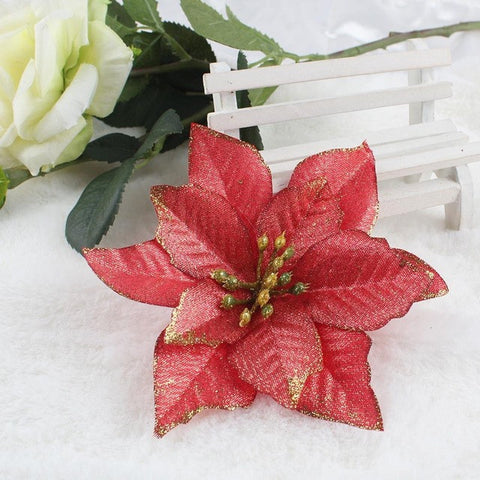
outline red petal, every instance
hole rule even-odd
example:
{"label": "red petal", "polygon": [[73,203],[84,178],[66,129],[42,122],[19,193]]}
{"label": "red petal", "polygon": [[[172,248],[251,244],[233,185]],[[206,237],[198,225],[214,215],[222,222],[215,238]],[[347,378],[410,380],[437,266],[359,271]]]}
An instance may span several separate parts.
{"label": "red petal", "polygon": [[294,408],[307,378],[311,374],[321,368],[322,363],[320,346],[317,332],[313,323],[307,320],[298,319],[296,312],[279,302],[274,303],[275,312],[271,318],[261,323],[238,342],[231,346],[231,352],[229,358],[238,371],[241,378],[255,387],[258,391],[268,394],[282,405],[288,408]]}
{"label": "red petal", "polygon": [[369,232],[377,219],[378,204],[377,183],[375,169],[375,160],[372,152],[365,141],[360,147],[349,149],[337,149],[324,152],[307,158],[296,167],[290,180],[289,186],[297,186],[322,177],[326,178],[333,195],[339,199],[340,205],[345,215],[343,220],[342,230],[355,229]]}
{"label": "red petal", "polygon": [[134,300],[146,303],[171,307],[177,305],[181,294],[184,290],[196,284],[196,280],[180,271],[171,264],[169,256],[155,239],[144,243],[119,249],[108,249],[102,248],[84,249],[83,253],[90,266],[103,282],[118,293]]}
{"label": "red petal", "polygon": [[373,330],[382,327],[391,319],[405,315],[411,306],[426,289],[430,281],[427,275],[419,276],[400,259],[395,251],[389,247],[387,242],[380,242],[359,231],[348,231],[339,233],[312,247],[298,262],[293,272],[293,280],[311,284],[309,290],[295,298],[295,306],[306,310],[314,321],[325,324],[347,329]]}
{"label": "red petal", "polygon": [[317,325],[322,345],[323,359],[323,369],[308,378],[296,408],[303,413],[333,421],[341,422],[367,429],[383,430],[382,418],[376,397],[370,386],[370,370],[367,358],[371,343],[370,337],[363,332],[350,332],[330,327]]}
{"label": "red petal", "polygon": [[229,202],[238,212],[248,225],[254,225],[260,212],[270,200],[272,195],[272,181],[270,171],[255,147],[247,143],[197,124],[192,124],[189,160],[189,179],[190,183],[199,185],[227,198]]}
{"label": "red petal", "polygon": [[448,293],[448,287],[440,275],[429,265],[421,259],[413,254],[400,249],[394,249],[395,252],[400,258],[412,271],[416,276],[423,277],[426,275],[430,280],[424,291],[423,290],[416,300],[417,301],[443,296]]}
{"label": "red petal", "polygon": [[151,187],[151,197],[159,219],[159,225],[156,237],[172,258],[172,263],[180,269],[196,278],[207,278],[215,269],[224,269],[248,281],[254,281],[256,260],[252,254],[252,239],[247,228],[226,199],[212,192],[196,186],[188,185],[179,187],[161,186]]}
{"label": "red petal", "polygon": [[226,358],[226,345],[221,345],[215,348],[204,345],[192,345],[188,346],[170,345],[164,343],[164,333],[157,341],[154,358],[155,433],[161,437],[180,423],[186,423],[197,413],[206,408],[219,408],[231,410],[237,407],[247,407],[253,402],[256,393],[254,388],[241,380],[235,370],[228,362]]}
{"label": "red petal", "polygon": [[[165,342],[186,345],[198,343],[202,343],[212,346],[225,342],[231,343],[236,341],[244,335],[249,329],[238,326],[240,314],[244,307],[240,305],[230,310],[225,309],[220,307],[222,299],[227,292],[212,280],[205,280],[184,292],[178,306],[172,313],[172,320],[165,332]],[[236,298],[240,299],[248,296],[242,291],[237,291],[233,293]]]}
{"label": "red petal", "polygon": [[268,260],[273,249],[273,240],[284,231],[288,246],[294,246],[295,254],[290,261],[292,265],[314,244],[339,231],[343,215],[336,199],[332,197],[324,178],[295,187],[286,188],[278,193],[266,209],[261,213],[257,225],[257,237],[266,233],[271,241],[264,257]]}

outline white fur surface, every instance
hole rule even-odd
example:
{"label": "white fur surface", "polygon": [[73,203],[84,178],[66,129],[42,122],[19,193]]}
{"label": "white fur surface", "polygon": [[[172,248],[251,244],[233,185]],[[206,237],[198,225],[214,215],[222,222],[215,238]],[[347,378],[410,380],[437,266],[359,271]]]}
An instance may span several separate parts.
{"label": "white fur surface", "polygon": [[[0,213],[0,478],[5,479],[366,479],[476,479],[480,470],[480,214],[480,166],[473,166],[477,213],[473,230],[459,232],[444,230],[440,208],[380,221],[374,234],[387,237],[392,245],[409,250],[431,263],[444,277],[451,290],[446,297],[415,304],[407,315],[372,333],[373,345],[370,356],[372,383],[383,412],[385,432],[371,432],[307,417],[279,406],[267,397],[259,395],[252,407],[231,412],[215,410],[200,413],[187,425],[179,426],[162,439],[153,437],[152,353],[157,336],[169,321],[170,310],[136,303],[113,293],[98,280],[82,258],[69,247],[63,236],[65,219],[88,181],[102,170],[93,163],[34,180],[10,192],[6,206]],[[312,2],[263,2],[256,15],[251,2],[236,0],[229,3],[242,19],[267,31],[288,49],[300,52],[338,48],[380,36],[388,31],[450,23],[480,16],[475,1],[423,2],[418,1]],[[186,146],[162,156],[138,173],[127,189],[117,220],[102,246],[124,246],[152,238],[157,223],[147,195],[151,184],[184,182],[186,169]],[[434,42],[453,46],[455,65],[442,75],[455,81],[455,98],[439,103],[439,117],[451,117],[474,138],[480,138],[480,77],[477,33]],[[265,130],[265,141],[272,146],[288,133],[292,137],[314,139],[319,130],[307,124]],[[322,122],[322,136],[337,135],[341,124]],[[165,5],[163,17],[182,19],[176,5]],[[322,5],[327,16],[319,23],[318,4]],[[395,111],[387,112],[386,119],[395,120]],[[351,129],[364,126],[349,119]],[[319,34],[325,27],[339,33]],[[370,6],[375,14],[363,19]],[[277,12],[268,24],[267,13]],[[306,25],[299,30],[294,18]],[[288,97],[287,90],[276,95]],[[210,2],[218,7],[223,1]]]}

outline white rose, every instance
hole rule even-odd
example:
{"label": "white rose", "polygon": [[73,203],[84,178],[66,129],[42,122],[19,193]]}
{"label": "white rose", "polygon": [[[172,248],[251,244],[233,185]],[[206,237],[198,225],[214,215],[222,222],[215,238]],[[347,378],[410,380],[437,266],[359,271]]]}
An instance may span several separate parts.
{"label": "white rose", "polygon": [[82,153],[92,134],[92,123],[91,116],[104,117],[111,113],[127,79],[132,65],[132,52],[123,42],[105,23],[108,0],[0,0],[0,168],[20,167],[28,169],[33,176],[42,171],[47,171],[56,165],[73,160]]}

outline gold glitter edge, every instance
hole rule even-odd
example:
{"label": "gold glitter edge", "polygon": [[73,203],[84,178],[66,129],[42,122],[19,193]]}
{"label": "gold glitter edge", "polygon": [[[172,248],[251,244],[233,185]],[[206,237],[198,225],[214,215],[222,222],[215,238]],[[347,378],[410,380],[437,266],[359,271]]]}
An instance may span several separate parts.
{"label": "gold glitter edge", "polygon": [[208,340],[205,333],[199,337],[192,329],[182,333],[177,332],[176,328],[178,316],[190,289],[186,289],[181,294],[178,306],[172,311],[170,322],[165,329],[164,340],[165,344],[172,344],[185,346],[197,344],[203,344],[214,348],[223,343],[219,340]]}
{"label": "gold glitter edge", "polygon": [[[370,237],[377,223],[379,217],[380,209],[380,205],[378,199],[376,203],[374,206],[374,217],[372,220],[372,224],[367,232]],[[378,197],[378,192],[377,194],[377,199]]]}
{"label": "gold glitter edge", "polygon": [[350,422],[351,421],[337,419],[326,414],[322,414],[317,412],[313,412],[308,410],[304,410],[296,409],[300,413],[309,416],[313,418],[317,418],[329,421],[336,423],[342,423],[347,425],[352,426],[366,430],[384,431],[383,420],[380,412],[380,408],[376,397],[374,394],[376,405],[376,409],[379,417],[376,423],[372,426]]}
{"label": "gold glitter edge", "polygon": [[[151,305],[155,305],[164,306],[167,308],[173,308],[162,304],[154,304],[130,295],[121,291],[111,282],[107,281],[105,277],[98,273],[87,258],[85,258],[88,264],[97,277],[109,288],[114,292],[119,295],[123,297],[137,302]],[[142,246],[145,242],[141,242],[139,243],[133,244],[126,247],[114,248],[97,247],[89,248],[83,248],[81,252],[88,253],[95,250],[98,251],[106,251],[126,249],[136,247]],[[111,266],[107,263],[102,261],[102,265],[107,266]],[[180,272],[184,273],[179,269],[174,265]],[[128,273],[128,271],[123,271],[123,273]],[[154,240],[158,241],[156,238]]]}
{"label": "gold glitter edge", "polygon": [[317,329],[313,322],[314,333],[317,343],[317,347],[319,351],[319,358],[318,365],[307,368],[301,375],[296,375],[287,378],[288,391],[292,405],[290,407],[296,409],[296,407],[303,391],[306,382],[310,376],[323,370],[323,352],[322,348],[321,339]]}
{"label": "gold glitter edge", "polygon": [[367,359],[364,364],[367,371],[367,378],[368,388],[373,398],[378,418],[373,427],[364,425],[360,425],[349,421],[337,419],[328,415],[304,409],[296,409],[298,412],[314,418],[321,418],[321,419],[337,423],[341,423],[367,430],[371,430],[384,431],[383,420],[379,403],[375,393],[371,385],[371,368],[367,358],[369,354],[373,343],[371,337],[366,332],[362,332],[365,336],[368,342],[368,348],[366,354]]}
{"label": "gold glitter edge", "polygon": [[235,404],[223,406],[213,405],[207,405],[201,406],[196,409],[184,412],[182,417],[179,421],[175,421],[165,425],[161,425],[155,418],[155,423],[154,432],[157,437],[161,438],[167,433],[177,426],[181,424],[185,424],[189,422],[194,416],[204,410],[209,409],[225,410],[232,411],[238,408],[249,408],[251,404],[245,405]]}
{"label": "gold glitter edge", "polygon": [[[419,257],[412,253],[399,249],[401,258],[405,265],[413,271],[418,273],[422,273],[428,276],[430,280],[429,285],[425,289],[425,291],[420,294],[421,300],[425,300],[442,297],[446,295],[449,291],[448,287],[444,281],[443,282],[446,288],[445,289],[441,289],[437,292],[430,292],[428,291],[435,277],[435,273],[439,275],[438,273],[434,272],[432,267],[425,261]],[[411,260],[413,257],[413,261]]]}

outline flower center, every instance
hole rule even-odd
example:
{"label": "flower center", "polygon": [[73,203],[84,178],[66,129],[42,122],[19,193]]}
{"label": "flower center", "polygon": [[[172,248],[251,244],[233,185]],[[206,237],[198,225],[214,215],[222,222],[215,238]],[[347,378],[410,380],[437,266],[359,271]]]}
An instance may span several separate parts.
{"label": "flower center", "polygon": [[248,298],[240,299],[229,293],[224,296],[220,306],[225,309],[231,309],[238,305],[246,305],[239,317],[239,326],[243,327],[249,324],[254,314],[258,308],[264,318],[269,318],[274,312],[274,308],[271,302],[272,298],[279,295],[288,294],[298,295],[307,291],[309,285],[301,282],[296,283],[292,285],[292,272],[279,273],[286,261],[293,257],[295,252],[293,246],[286,246],[285,231],[274,240],[274,247],[270,260],[262,273],[262,266],[264,258],[264,253],[270,243],[266,233],[257,239],[257,243],[259,254],[256,272],[256,282],[244,282],[222,269],[213,271],[211,277],[225,289],[232,292],[238,290],[247,290],[249,294]]}

